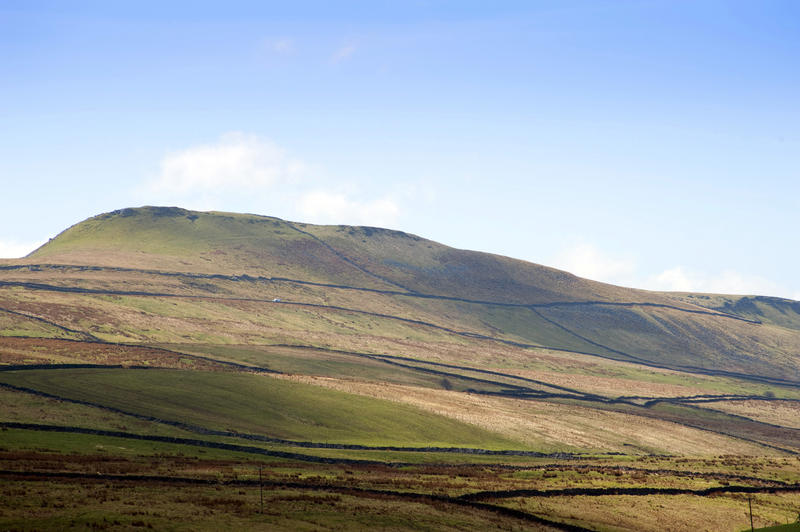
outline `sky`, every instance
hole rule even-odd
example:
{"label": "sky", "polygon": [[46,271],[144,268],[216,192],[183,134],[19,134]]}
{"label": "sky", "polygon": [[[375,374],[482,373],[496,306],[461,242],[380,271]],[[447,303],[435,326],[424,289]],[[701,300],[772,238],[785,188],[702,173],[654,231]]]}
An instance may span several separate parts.
{"label": "sky", "polygon": [[131,206],[174,205],[192,209],[256,213],[309,223],[371,225],[403,230],[456,247],[496,253],[560,268],[591,279],[646,289],[772,295],[800,300],[800,245],[800,1],[608,0],[499,1],[227,2],[72,1],[0,0],[0,257],[20,257],[74,223],[100,213]]}

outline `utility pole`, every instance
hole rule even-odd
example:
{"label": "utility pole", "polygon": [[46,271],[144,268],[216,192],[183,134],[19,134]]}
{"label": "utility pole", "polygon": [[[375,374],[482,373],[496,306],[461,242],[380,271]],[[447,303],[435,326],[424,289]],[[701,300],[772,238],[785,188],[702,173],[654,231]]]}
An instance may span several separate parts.
{"label": "utility pole", "polygon": [[[260,513],[263,514],[263,490],[262,471],[262,467],[263,466],[259,465],[259,479],[260,501]],[[751,523],[752,521],[752,516],[751,518]]]}
{"label": "utility pole", "polygon": [[752,532],[754,531],[753,521],[752,510],[752,496],[748,496],[749,511],[750,515],[751,531]]}

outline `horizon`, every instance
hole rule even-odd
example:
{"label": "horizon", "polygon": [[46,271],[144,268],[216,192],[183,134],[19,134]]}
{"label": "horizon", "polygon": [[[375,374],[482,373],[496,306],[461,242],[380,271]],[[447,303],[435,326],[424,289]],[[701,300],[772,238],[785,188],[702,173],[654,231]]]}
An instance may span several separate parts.
{"label": "horizon", "polygon": [[72,225],[97,214],[137,205],[174,205],[193,210],[245,212],[310,223],[385,227],[411,233],[457,248],[494,253],[560,269],[594,280],[643,289],[774,296],[800,300],[800,282],[792,266],[800,259],[794,228],[800,223],[800,184],[796,154],[800,149],[800,109],[793,103],[799,90],[800,6],[789,2],[651,2],[505,2],[500,5],[425,3],[279,5],[240,1],[224,7],[179,2],[166,7],[153,2],[106,4],[90,2],[64,7],[44,2],[9,2],[0,8],[0,53],[5,59],[0,78],[4,131],[0,133],[0,171],[6,191],[0,212],[0,256],[24,255]]}

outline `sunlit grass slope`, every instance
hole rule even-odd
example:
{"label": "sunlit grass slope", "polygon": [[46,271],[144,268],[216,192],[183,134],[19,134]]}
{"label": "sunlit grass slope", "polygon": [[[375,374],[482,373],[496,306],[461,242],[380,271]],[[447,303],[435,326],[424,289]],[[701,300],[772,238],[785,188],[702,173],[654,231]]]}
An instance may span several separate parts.
{"label": "sunlit grass slope", "polygon": [[345,393],[316,386],[256,375],[170,370],[126,370],[76,369],[72,370],[35,370],[0,373],[0,382],[7,382],[64,397],[98,404],[137,414],[198,425],[217,430],[230,430],[292,440],[373,445],[435,446],[465,446],[489,448],[519,448],[519,443],[486,430],[402,404]]}
{"label": "sunlit grass slope", "polygon": [[259,274],[308,280],[319,280],[362,287],[375,286],[402,291],[404,286],[413,291],[461,298],[513,303],[595,300],[644,300],[665,299],[658,295],[585,280],[563,271],[497,255],[456,249],[406,233],[371,227],[323,226],[290,222],[271,217],[243,214],[191,211],[173,207],[144,207],[124,209],[96,216],[69,228],[31,254],[28,258],[36,261],[133,267],[172,267],[181,271],[205,271]]}
{"label": "sunlit grass slope", "polygon": [[40,262],[150,268],[183,271],[280,276],[316,281],[337,281],[371,287],[389,286],[349,265],[324,246],[283,220],[262,216],[227,213],[204,213],[165,207],[145,207],[136,209],[124,209],[96,216],[71,227],[28,256]]}

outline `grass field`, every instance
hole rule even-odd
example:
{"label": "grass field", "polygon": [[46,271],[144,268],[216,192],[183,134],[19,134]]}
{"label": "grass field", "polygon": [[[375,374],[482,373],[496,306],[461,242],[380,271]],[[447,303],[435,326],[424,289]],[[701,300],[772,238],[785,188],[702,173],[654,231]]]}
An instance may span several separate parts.
{"label": "grass field", "polygon": [[518,442],[444,417],[430,414],[416,408],[383,400],[367,398],[306,384],[253,375],[167,370],[127,370],[77,369],[73,370],[33,370],[0,373],[0,382],[6,382],[67,398],[91,402],[133,413],[195,424],[212,429],[248,432],[282,439],[372,445],[438,446],[472,446],[498,449],[519,446]]}

